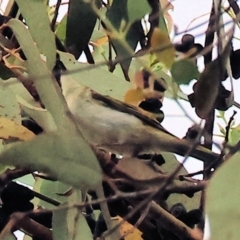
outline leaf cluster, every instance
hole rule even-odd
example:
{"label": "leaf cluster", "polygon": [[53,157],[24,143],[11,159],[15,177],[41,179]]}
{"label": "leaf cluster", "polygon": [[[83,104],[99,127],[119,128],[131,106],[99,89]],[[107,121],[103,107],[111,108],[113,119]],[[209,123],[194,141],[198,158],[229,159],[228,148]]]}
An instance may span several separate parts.
{"label": "leaf cluster", "polygon": [[[58,22],[62,1],[58,0],[56,5],[49,7],[49,1],[15,0],[8,3],[10,11],[0,17],[0,47],[2,54],[0,65],[0,180],[2,205],[0,211],[1,239],[14,239],[14,230],[21,229],[32,239],[112,239],[139,240],[166,239],[170,240],[187,239],[202,239],[205,212],[209,215],[213,239],[226,239],[229,233],[239,237],[236,224],[239,196],[237,187],[239,180],[237,172],[239,153],[239,127],[234,124],[222,114],[226,128],[220,126],[225,139],[220,155],[215,154],[211,150],[198,146],[201,138],[208,139],[208,128],[202,129],[197,124],[190,128],[182,141],[185,145],[175,144],[169,140],[168,145],[171,152],[162,152],[158,154],[145,153],[140,155],[122,156],[90,144],[79,129],[60,88],[62,79],[68,80],[70,90],[75,90],[79,84],[86,86],[102,105],[129,107],[118,111],[130,115],[134,112],[143,123],[147,124],[151,123],[155,131],[161,130],[171,138],[175,137],[160,126],[164,118],[162,109],[164,96],[177,100],[182,99],[189,101],[199,117],[209,123],[209,116],[216,110],[226,111],[234,105],[233,89],[227,90],[222,83],[228,77],[238,79],[240,75],[238,58],[240,50],[234,50],[232,46],[233,31],[225,32],[220,37],[219,33],[223,27],[215,8],[218,1],[214,1],[206,39],[212,39],[211,43],[206,42],[205,46],[195,42],[194,35],[184,34],[180,43],[173,43],[169,37],[172,21],[168,12],[173,7],[169,1],[147,0],[136,1],[126,0],[100,1],[70,0],[68,4],[68,13]],[[204,170],[189,174],[173,153],[184,154],[184,164],[190,155],[200,158],[204,163]],[[202,55],[206,57],[212,50],[214,33],[218,34],[218,57],[206,63],[202,73],[198,70],[197,58]],[[188,85],[196,79],[192,94],[186,95],[181,90],[181,84]],[[223,217],[232,221],[231,228],[225,227],[219,219]],[[239,8],[229,0],[230,8],[234,10],[238,22]],[[33,190],[17,184],[15,180],[32,185]],[[234,184],[232,199],[228,200],[229,187]],[[197,180],[191,177],[203,174],[203,180]],[[87,63],[79,62],[85,56]],[[148,137],[138,132],[142,139]],[[118,129],[120,137],[122,129]],[[204,194],[207,188],[206,199]]]}

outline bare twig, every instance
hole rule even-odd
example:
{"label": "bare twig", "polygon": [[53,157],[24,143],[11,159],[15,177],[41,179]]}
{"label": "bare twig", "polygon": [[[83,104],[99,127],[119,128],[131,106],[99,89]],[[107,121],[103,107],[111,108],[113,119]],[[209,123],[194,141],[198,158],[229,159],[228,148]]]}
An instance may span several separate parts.
{"label": "bare twig", "polygon": [[57,0],[57,2],[55,6],[54,17],[53,15],[52,21],[50,27],[53,32],[55,31],[55,27],[59,11],[60,5],[61,7],[62,0]]}
{"label": "bare twig", "polygon": [[197,235],[193,230],[187,226],[182,222],[176,218],[168,212],[162,208],[153,201],[151,203],[150,213],[160,222],[161,222],[162,226],[167,229],[179,236],[182,239],[197,240],[201,240],[202,238],[202,236],[201,235]]}
{"label": "bare twig", "polygon": [[233,113],[229,120],[229,121],[225,129],[226,129],[225,140],[225,144],[228,143],[229,139],[229,134],[231,127],[232,122],[234,121],[234,116],[238,113],[235,111],[233,111]]}
{"label": "bare twig", "polygon": [[237,1],[233,0],[228,0],[230,6],[233,10],[236,16],[240,11],[239,6],[238,7]]}
{"label": "bare twig", "polygon": [[194,142],[192,144],[188,150],[182,164],[179,164],[176,168],[164,181],[160,183],[159,187],[155,190],[153,188],[153,191],[147,198],[142,201],[129,213],[124,217],[122,221],[110,230],[104,233],[102,237],[109,235],[117,229],[122,225],[124,221],[126,221],[131,217],[137,212],[145,206],[157,195],[161,197],[163,195],[164,191],[169,185],[173,180],[177,174],[181,169],[183,164],[187,161],[188,157],[191,152],[196,146],[198,142],[199,138],[202,134],[202,132],[200,132],[198,136]]}
{"label": "bare twig", "polygon": [[188,194],[190,191],[192,194],[194,193],[202,190],[206,188],[207,182],[205,181],[200,181],[197,183],[187,183],[177,184],[175,183],[170,185],[166,188],[166,192],[169,193],[175,193]]}
{"label": "bare twig", "polygon": [[28,169],[16,168],[14,169],[6,169],[0,176],[0,185],[3,186],[7,184],[9,182],[17,178],[19,178],[28,174],[32,172]]}
{"label": "bare twig", "polygon": [[14,233],[13,232],[19,229],[22,229],[32,236],[41,239],[48,240],[52,240],[52,234],[51,230],[50,230],[44,226],[38,223],[26,216],[26,215],[27,214],[18,212],[13,214],[12,214],[9,221],[5,227],[2,231],[0,235],[0,239],[5,239],[4,236],[6,234],[10,232]]}

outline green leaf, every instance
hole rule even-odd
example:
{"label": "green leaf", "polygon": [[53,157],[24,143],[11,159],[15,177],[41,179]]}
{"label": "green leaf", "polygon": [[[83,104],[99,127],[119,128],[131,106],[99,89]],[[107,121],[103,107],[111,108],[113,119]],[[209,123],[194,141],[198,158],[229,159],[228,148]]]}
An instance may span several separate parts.
{"label": "green leaf", "polygon": [[240,153],[238,152],[235,154],[215,172],[211,180],[207,189],[206,196],[206,213],[209,219],[210,225],[211,239],[225,240],[228,239],[234,240],[238,240],[240,235],[239,220],[240,204],[239,206],[240,198],[239,190],[240,180],[239,172],[240,164]]}
{"label": "green leaf", "polygon": [[13,71],[4,64],[5,63],[0,62],[0,77],[2,80],[6,80],[12,77],[15,77],[15,75]]}
{"label": "green leaf", "polygon": [[72,72],[71,75],[64,75],[60,77],[65,78],[74,78],[78,82],[83,85],[88,87],[103,95],[108,95],[119,100],[123,100],[125,92],[131,87],[131,83],[125,81],[121,78],[111,73],[102,67],[97,67],[99,68],[94,67],[89,70],[83,70],[90,65],[84,64],[79,62],[74,59],[73,55],[69,54],[70,53],[59,52],[61,61],[62,61],[69,72]]}
{"label": "green leaf", "polygon": [[1,233],[1,240],[17,240],[17,239],[13,233],[9,231],[10,232],[4,232],[3,236]]}
{"label": "green leaf", "polygon": [[218,123],[217,124],[221,133],[225,136],[226,132],[226,129],[223,127]]}
{"label": "green leaf", "polygon": [[127,3],[128,15],[129,21],[133,23],[134,22],[141,19],[147,14],[151,12],[151,9],[147,1],[145,0],[139,1],[136,7],[136,1],[134,0],[128,0]]}
{"label": "green leaf", "polygon": [[[0,174],[4,172],[7,168],[11,168],[5,165],[0,164]],[[4,148],[4,144],[2,139],[0,139],[0,154],[1,152]]]}
{"label": "green leaf", "polygon": [[229,139],[229,144],[233,146],[234,145],[240,140],[240,126],[238,125],[237,127],[233,128],[230,130]]}
{"label": "green leaf", "polygon": [[116,30],[119,31],[123,22],[127,23],[128,22],[127,9],[127,0],[113,0],[113,2],[110,8],[107,10],[106,15],[107,18],[111,23]]}
{"label": "green leaf", "polygon": [[[53,216],[52,229],[53,235],[53,239],[64,240],[71,240],[75,239],[82,240],[92,240],[93,238],[91,231],[89,227],[85,218],[80,209],[74,208],[69,208],[71,209],[67,209],[56,211],[54,211]],[[77,203],[81,202],[81,192],[79,191],[74,190],[72,194],[68,199],[68,203],[70,206]]]}
{"label": "green leaf", "polygon": [[[128,76],[128,72],[130,64],[132,60],[131,56],[134,52],[136,48],[139,41],[145,37],[145,35],[141,23],[141,21],[137,21],[132,24],[128,30],[124,39],[121,38],[124,27],[130,24],[128,19],[127,2],[126,0],[114,0],[113,3],[106,13],[106,18],[120,34],[119,35],[120,39],[116,36],[112,38],[110,34],[112,44],[115,51],[118,59],[123,59],[120,63],[124,76],[126,80],[130,80]],[[108,30],[111,31],[111,29]]]}
{"label": "green leaf", "polygon": [[[71,121],[66,115],[66,111],[62,109],[67,107],[66,103],[64,100],[60,92],[60,89],[56,87],[53,81],[53,77],[50,73],[49,69],[47,67],[46,63],[41,59],[40,53],[33,40],[28,30],[22,22],[14,18],[9,20],[7,24],[13,31],[27,59],[26,61],[26,65],[29,76],[33,79],[36,88],[43,104],[50,112],[53,117],[57,127],[63,129],[67,128],[63,126],[68,122],[67,125],[72,126],[73,123]],[[54,98],[54,104],[52,103]]]}
{"label": "green leaf", "polygon": [[32,238],[26,234],[25,233],[23,240],[32,240]]}
{"label": "green leaf", "polygon": [[7,85],[5,85],[5,82],[0,81],[0,106],[1,104],[0,111],[0,117],[2,117],[10,119],[19,124],[21,123],[21,113],[18,102],[17,102],[15,94],[13,93]]}
{"label": "green leaf", "polygon": [[17,3],[24,18],[29,28],[29,30],[33,39],[36,43],[39,50],[45,57],[46,55],[46,60],[48,68],[51,72],[55,64],[56,56],[56,51],[55,38],[54,34],[51,30],[50,27],[50,23],[47,12],[46,7],[43,1],[37,0],[16,0],[16,4]]}
{"label": "green leaf", "polygon": [[[15,19],[11,19],[7,24],[12,29],[22,48],[27,58],[27,68],[29,75],[33,77],[34,82],[43,103],[53,116],[57,127],[57,132],[52,132],[47,134],[39,135],[31,141],[22,142],[6,148],[0,155],[0,162],[4,164],[9,164],[21,167],[28,167],[46,173],[55,178],[78,188],[82,188],[86,187],[94,190],[102,179],[101,169],[98,161],[90,146],[84,139],[81,134],[77,129],[72,120],[66,115],[67,107],[59,88],[56,88],[50,75],[45,63],[41,60],[39,52],[23,23]],[[66,173],[66,166],[70,170]]]}
{"label": "green leaf", "polygon": [[66,14],[58,25],[57,24],[56,33],[57,37],[63,42],[65,41],[66,35],[67,18],[67,14]]}
{"label": "green leaf", "polygon": [[[95,42],[104,37],[107,37],[107,33],[106,32],[101,24],[101,22],[98,18],[97,21],[95,25],[94,30],[91,37],[91,41]],[[106,10],[107,9],[103,8],[99,10],[104,16],[106,14]]]}
{"label": "green leaf", "polygon": [[130,80],[128,74],[129,68],[132,60],[131,56],[132,56],[136,48],[138,43],[144,36],[143,27],[142,29],[141,21],[136,21],[138,22],[133,23],[130,28],[126,35],[126,37],[123,41],[125,41],[130,49],[130,50],[126,48],[125,44],[123,44],[122,40],[122,39],[113,38],[111,39],[114,50],[116,52],[117,58],[122,59],[120,63],[125,79],[129,81]]}
{"label": "green leaf", "polygon": [[35,181],[35,180],[32,174],[27,174],[29,175],[26,175],[22,177],[16,179],[16,181],[20,182],[29,186],[32,186],[33,188]]}
{"label": "green leaf", "polygon": [[89,146],[78,136],[78,132],[74,134],[69,132],[69,136],[66,136],[66,132],[62,133],[59,131],[40,135],[29,141],[21,142],[6,146],[5,150],[0,153],[0,163],[8,165],[12,165],[20,167],[24,167],[40,171],[48,174],[52,177],[58,180],[79,188],[88,188],[94,190],[102,179],[101,169],[98,161],[92,151],[89,150]]}
{"label": "green leaf", "polygon": [[[164,17],[163,10],[161,5],[161,1],[159,1],[159,5],[160,9],[159,14],[159,28],[163,31],[167,33],[168,33],[168,30],[166,22]],[[164,11],[167,11],[167,9],[164,9]]]}
{"label": "green leaf", "polygon": [[181,84],[187,84],[192,80],[198,78],[200,74],[196,66],[192,61],[184,59],[173,63],[171,70],[171,73],[173,78],[176,83]]}
{"label": "green leaf", "polygon": [[[58,181],[51,181],[47,180],[37,177],[34,186],[34,191],[38,192],[48,197],[61,203],[63,203],[67,201],[67,197],[58,195],[61,194],[62,194],[68,191],[71,187],[68,185]],[[56,207],[53,205],[37,198],[34,202],[35,205],[41,206],[47,209],[52,209]]]}
{"label": "green leaf", "polygon": [[[77,60],[80,56],[82,52],[87,46],[93,31],[94,27],[96,23],[97,17],[96,13],[93,10],[91,4],[86,2],[83,0],[70,0],[69,3],[69,7],[67,16],[67,20],[66,39],[65,41],[67,50],[74,55]],[[94,2],[99,8],[101,5],[99,0],[95,0]]]}
{"label": "green leaf", "polygon": [[225,115],[225,111],[222,111],[218,110],[219,115],[216,117],[223,119],[223,121],[226,121]]}
{"label": "green leaf", "polygon": [[53,119],[51,114],[45,109],[38,107],[36,107],[31,104],[30,104],[21,97],[17,95],[17,99],[20,106],[23,111],[32,118],[33,118],[36,123],[45,131],[43,132],[47,132],[56,130],[56,125]]}

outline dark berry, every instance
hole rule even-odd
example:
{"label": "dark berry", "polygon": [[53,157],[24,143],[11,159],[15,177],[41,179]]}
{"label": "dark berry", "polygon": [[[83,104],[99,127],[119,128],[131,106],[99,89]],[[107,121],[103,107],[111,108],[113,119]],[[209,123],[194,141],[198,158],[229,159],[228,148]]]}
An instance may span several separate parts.
{"label": "dark berry", "polygon": [[216,100],[215,104],[215,108],[222,111],[226,111],[228,108],[232,106],[233,102],[233,97],[232,99],[230,98],[231,94],[231,91],[226,90],[224,86],[221,84],[219,88],[219,93]]}
{"label": "dark berry", "polygon": [[[164,92],[166,89],[159,81],[155,80],[154,83],[154,90],[161,92]],[[163,78],[162,80],[164,80]]]}
{"label": "dark berry", "polygon": [[195,37],[193,35],[189,34],[185,34],[184,36],[183,34],[182,41],[181,39],[182,43],[189,44],[190,46],[194,44],[195,40]]}
{"label": "dark berry", "polygon": [[88,215],[85,217],[90,229],[92,233],[93,235],[96,227],[96,222],[91,215]]}
{"label": "dark berry", "polygon": [[31,131],[35,134],[37,135],[43,132],[43,130],[34,120],[30,119],[23,119],[22,121],[22,125]]}
{"label": "dark berry", "polygon": [[190,211],[189,211],[186,216],[185,219],[185,224],[192,228],[195,227],[193,226],[201,222],[202,221],[204,216],[203,215],[202,211],[198,209],[194,209]]}
{"label": "dark berry", "polygon": [[160,166],[164,164],[165,162],[165,160],[161,154],[156,154],[152,157],[151,161],[156,162],[156,164]]}
{"label": "dark berry", "polygon": [[178,219],[184,222],[187,214],[186,208],[184,207],[182,203],[178,203],[176,204],[175,204],[171,207],[170,212],[170,213]]}
{"label": "dark berry", "polygon": [[3,204],[7,204],[8,202],[15,201],[15,200],[19,202],[28,202],[34,198],[34,195],[32,191],[28,188],[18,184],[14,182],[10,182],[10,183],[6,185],[1,194],[1,199],[3,203]]}
{"label": "dark berry", "polygon": [[237,79],[240,78],[240,49],[237,50],[232,52],[231,56],[230,57],[230,63],[233,77],[235,78],[233,79]]}
{"label": "dark berry", "polygon": [[159,113],[160,109],[162,106],[162,104],[160,100],[158,99],[153,98],[149,98],[145,100],[140,103],[139,106],[141,108],[144,110],[154,113]]}
{"label": "dark berry", "polygon": [[3,204],[2,208],[5,213],[9,215],[10,215],[15,212],[26,212],[32,210],[33,210],[34,206],[31,202],[22,202],[17,199],[15,199],[11,201]]}
{"label": "dark berry", "polygon": [[31,216],[32,219],[44,226],[48,228],[52,228],[52,213],[50,212],[46,213],[44,213]]}
{"label": "dark berry", "polygon": [[101,234],[107,230],[107,227],[104,219],[102,215],[103,214],[100,214],[98,219],[96,223],[96,225],[94,231],[94,239],[96,239],[96,238],[101,236]]}
{"label": "dark berry", "polygon": [[189,140],[193,140],[196,139],[199,133],[199,126],[197,125],[193,125],[193,126],[189,128],[187,132],[185,137],[184,138]]}
{"label": "dark berry", "polygon": [[149,71],[145,70],[143,70],[142,73],[143,74],[144,88],[148,88],[149,86],[149,78],[151,75]]}

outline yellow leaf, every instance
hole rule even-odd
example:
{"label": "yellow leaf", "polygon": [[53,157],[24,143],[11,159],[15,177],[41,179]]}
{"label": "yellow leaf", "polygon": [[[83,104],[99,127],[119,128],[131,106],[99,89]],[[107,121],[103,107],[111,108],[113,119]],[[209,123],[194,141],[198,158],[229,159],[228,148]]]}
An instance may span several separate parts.
{"label": "yellow leaf", "polygon": [[[123,239],[126,240],[144,240],[141,238],[142,232],[129,223],[125,221],[120,227],[119,230],[120,235],[124,237]],[[115,225],[119,224],[122,220],[123,219],[119,216],[112,218],[113,224],[114,225]]]}
{"label": "yellow leaf", "polygon": [[174,63],[175,55],[175,50],[173,45],[171,42],[169,37],[167,33],[164,32],[158,28],[155,28],[153,31],[152,35],[150,40],[151,50],[154,51],[157,58],[159,62],[161,62],[169,69],[171,69],[172,64]]}
{"label": "yellow leaf", "polygon": [[135,89],[130,89],[125,93],[124,98],[124,102],[125,102],[132,105],[137,106],[138,106],[141,101],[145,100],[145,96],[143,90],[144,89],[137,88]]}
{"label": "yellow leaf", "polygon": [[96,44],[102,45],[108,42],[108,37],[104,36],[106,37],[98,38],[100,39],[96,40]]}
{"label": "yellow leaf", "polygon": [[29,130],[21,125],[20,125],[9,119],[0,117],[0,139],[7,140],[11,140],[21,141],[30,140],[35,136],[34,133]]}

